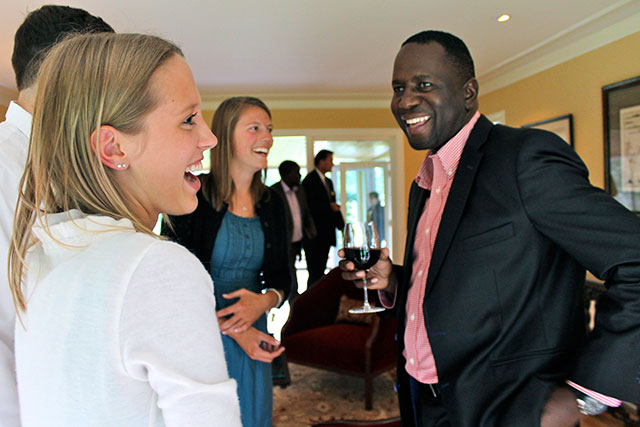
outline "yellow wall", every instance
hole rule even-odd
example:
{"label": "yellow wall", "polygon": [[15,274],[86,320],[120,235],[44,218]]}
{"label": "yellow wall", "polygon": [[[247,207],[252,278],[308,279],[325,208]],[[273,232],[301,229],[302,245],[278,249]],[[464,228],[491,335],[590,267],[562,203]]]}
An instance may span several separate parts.
{"label": "yellow wall", "polygon": [[480,110],[486,114],[505,109],[507,125],[517,126],[571,113],[573,117],[574,129],[574,147],[589,168],[591,181],[595,185],[604,188],[604,152],[602,103],[601,90],[603,86],[640,75],[640,31],[631,35],[546,70],[496,91],[480,97]]}
{"label": "yellow wall", "polygon": [[3,121],[5,116],[5,114],[7,110],[8,106],[2,105],[0,103],[0,118],[3,118],[0,121]]}
{"label": "yellow wall", "polygon": [[[328,128],[375,128],[396,127],[395,120],[388,109],[298,109],[278,110],[272,109],[274,127],[278,129],[305,129]],[[213,115],[213,111],[203,111],[203,117],[210,123]]]}

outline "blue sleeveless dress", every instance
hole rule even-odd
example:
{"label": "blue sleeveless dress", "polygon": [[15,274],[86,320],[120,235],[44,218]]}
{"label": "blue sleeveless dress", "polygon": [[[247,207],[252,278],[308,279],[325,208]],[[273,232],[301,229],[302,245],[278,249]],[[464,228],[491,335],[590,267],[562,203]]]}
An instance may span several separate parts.
{"label": "blue sleeveless dress", "polygon": [[[223,299],[221,295],[243,288],[257,293],[261,292],[258,279],[264,256],[264,234],[258,217],[246,218],[237,216],[227,211],[217,235],[211,258],[211,276],[214,283],[214,291],[217,310],[232,305],[238,299]],[[229,375],[237,381],[242,423],[246,427],[268,427],[272,425],[272,416],[273,398],[271,364],[252,360],[232,338],[222,335],[222,339]],[[267,319],[265,313],[252,326],[267,334]]]}

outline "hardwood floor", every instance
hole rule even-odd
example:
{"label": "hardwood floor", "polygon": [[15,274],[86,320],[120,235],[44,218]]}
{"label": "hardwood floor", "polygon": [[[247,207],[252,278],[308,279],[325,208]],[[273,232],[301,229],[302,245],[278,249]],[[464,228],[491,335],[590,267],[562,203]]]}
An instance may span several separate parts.
{"label": "hardwood floor", "polygon": [[598,416],[582,416],[581,419],[580,427],[624,427],[624,422],[615,418],[610,414],[605,413]]}

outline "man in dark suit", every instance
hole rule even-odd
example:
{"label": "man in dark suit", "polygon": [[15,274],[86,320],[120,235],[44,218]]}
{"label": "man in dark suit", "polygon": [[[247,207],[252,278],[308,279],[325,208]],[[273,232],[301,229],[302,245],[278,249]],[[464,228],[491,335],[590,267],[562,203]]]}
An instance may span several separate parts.
{"label": "man in dark suit", "polygon": [[298,284],[296,276],[295,261],[300,256],[301,252],[303,237],[307,239],[311,239],[315,238],[317,234],[313,219],[309,210],[304,189],[300,185],[301,178],[299,165],[293,161],[289,160],[285,160],[279,166],[280,181],[272,186],[275,191],[279,193],[286,202],[287,209],[285,210],[288,235],[291,242],[289,262],[293,272],[292,288],[288,298],[292,303],[298,295]]}
{"label": "man in dark suit", "polygon": [[315,169],[307,174],[302,184],[307,196],[308,203],[318,235],[312,239],[305,238],[303,242],[309,275],[308,288],[321,278],[324,274],[330,248],[336,245],[336,230],[343,230],[344,222],[339,206],[336,202],[336,198],[332,181],[324,175],[333,168],[333,153],[328,150],[321,150],[316,155],[314,161]]}
{"label": "man in dark suit", "polygon": [[[394,62],[392,111],[414,149],[429,150],[410,192],[407,241],[403,267],[392,267],[387,249],[370,272],[370,288],[377,289],[382,303],[395,311],[399,323],[398,390],[403,424],[423,426],[529,426],[574,425],[579,419],[578,409],[590,414],[619,403],[615,398],[638,403],[640,396],[640,220],[589,181],[587,169],[572,148],[553,133],[532,129],[517,129],[493,124],[478,112],[478,87],[469,50],[461,40],[447,33],[428,31],[411,36],[402,46]],[[604,281],[607,289],[598,302],[595,328],[587,337],[583,312],[585,268]],[[354,271],[352,263],[342,260],[343,277],[354,280],[364,277],[364,271]]]}
{"label": "man in dark suit", "polygon": [[385,228],[384,211],[384,207],[380,203],[379,196],[378,192],[369,192],[369,206],[367,212],[367,221],[374,223],[377,231],[380,242],[385,241]]}

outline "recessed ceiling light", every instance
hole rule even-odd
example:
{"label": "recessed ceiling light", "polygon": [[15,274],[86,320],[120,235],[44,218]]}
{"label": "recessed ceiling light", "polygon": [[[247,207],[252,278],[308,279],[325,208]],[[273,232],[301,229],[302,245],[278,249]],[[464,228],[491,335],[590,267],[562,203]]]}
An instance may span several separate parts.
{"label": "recessed ceiling light", "polygon": [[511,16],[507,14],[503,14],[498,18],[498,22],[505,22],[511,19]]}

